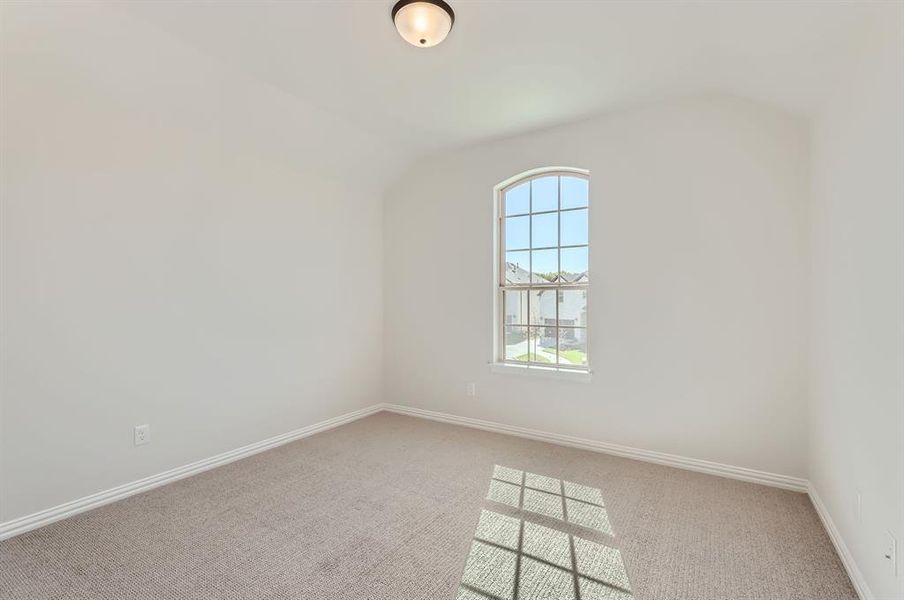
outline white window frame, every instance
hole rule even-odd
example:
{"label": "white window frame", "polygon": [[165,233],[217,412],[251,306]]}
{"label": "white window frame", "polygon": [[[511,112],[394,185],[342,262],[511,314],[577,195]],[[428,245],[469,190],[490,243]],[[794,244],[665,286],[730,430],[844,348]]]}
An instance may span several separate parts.
{"label": "white window frame", "polygon": [[[552,176],[576,176],[587,180],[589,189],[590,174],[588,170],[570,167],[544,167],[523,172],[496,185],[493,190],[494,217],[493,222],[494,257],[493,280],[493,358],[491,365],[493,372],[517,374],[539,374],[572,380],[589,380],[591,372],[591,331],[589,315],[591,300],[590,283],[549,283],[507,284],[504,277],[505,249],[505,192],[512,188],[537,178]],[[504,340],[504,290],[520,290],[551,289],[556,291],[556,319],[558,323],[558,294],[560,290],[577,289],[586,291],[588,318],[586,329],[587,365],[565,365],[536,362],[506,360]],[[590,253],[591,227],[590,210],[591,198],[588,190],[588,273],[590,269]],[[561,188],[557,213],[561,215]],[[560,239],[556,248],[562,248]],[[557,334],[557,351],[559,342]]]}

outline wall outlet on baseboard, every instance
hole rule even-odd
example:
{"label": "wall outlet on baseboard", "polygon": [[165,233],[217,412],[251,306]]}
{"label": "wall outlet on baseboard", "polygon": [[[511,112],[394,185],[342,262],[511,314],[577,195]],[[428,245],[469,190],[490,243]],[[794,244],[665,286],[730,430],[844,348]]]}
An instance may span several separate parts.
{"label": "wall outlet on baseboard", "polygon": [[468,397],[476,398],[477,393],[476,388],[476,383],[471,382],[473,383],[468,383],[466,387],[466,392]]}
{"label": "wall outlet on baseboard", "polygon": [[148,424],[141,425],[135,426],[134,431],[134,445],[138,446],[146,444],[150,442],[150,433]]}

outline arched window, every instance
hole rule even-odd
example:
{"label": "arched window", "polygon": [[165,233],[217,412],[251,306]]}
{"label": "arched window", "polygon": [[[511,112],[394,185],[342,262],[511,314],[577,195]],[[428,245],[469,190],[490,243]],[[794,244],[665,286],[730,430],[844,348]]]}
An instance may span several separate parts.
{"label": "arched window", "polygon": [[498,276],[496,361],[523,366],[588,371],[589,241],[589,173],[577,169],[551,168],[527,172],[497,187],[498,242],[496,271]]}

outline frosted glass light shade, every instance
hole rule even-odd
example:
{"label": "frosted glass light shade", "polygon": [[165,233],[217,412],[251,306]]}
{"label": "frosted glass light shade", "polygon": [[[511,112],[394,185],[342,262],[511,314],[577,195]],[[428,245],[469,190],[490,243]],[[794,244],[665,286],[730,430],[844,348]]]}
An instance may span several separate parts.
{"label": "frosted glass light shade", "polygon": [[394,23],[401,37],[414,46],[423,47],[432,47],[443,41],[451,30],[454,20],[454,14],[450,6],[441,0],[402,0],[395,5],[392,14]]}

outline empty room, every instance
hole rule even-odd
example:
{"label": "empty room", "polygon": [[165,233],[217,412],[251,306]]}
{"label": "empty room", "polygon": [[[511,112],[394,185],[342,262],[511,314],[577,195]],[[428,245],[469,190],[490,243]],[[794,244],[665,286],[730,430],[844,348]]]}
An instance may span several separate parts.
{"label": "empty room", "polygon": [[904,0],[0,0],[0,600],[904,600]]}

